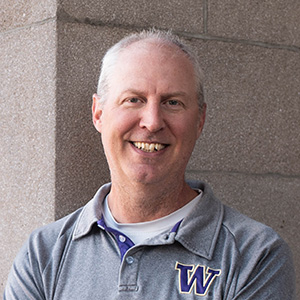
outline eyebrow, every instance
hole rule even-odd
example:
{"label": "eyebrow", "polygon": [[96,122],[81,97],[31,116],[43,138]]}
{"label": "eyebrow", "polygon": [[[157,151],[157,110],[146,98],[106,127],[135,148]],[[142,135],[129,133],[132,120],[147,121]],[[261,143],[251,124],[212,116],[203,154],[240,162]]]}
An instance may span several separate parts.
{"label": "eyebrow", "polygon": [[175,93],[170,93],[162,94],[162,96],[161,96],[163,100],[168,99],[175,97],[185,97],[187,94],[184,92],[173,92]]}
{"label": "eyebrow", "polygon": [[[169,93],[165,93],[161,95],[161,97],[163,100],[168,99],[174,97],[182,96],[183,97],[187,95],[185,92],[178,91],[178,92]],[[136,89],[126,89],[122,94],[128,93],[132,93],[138,95],[143,95],[145,98],[145,93],[143,91]]]}

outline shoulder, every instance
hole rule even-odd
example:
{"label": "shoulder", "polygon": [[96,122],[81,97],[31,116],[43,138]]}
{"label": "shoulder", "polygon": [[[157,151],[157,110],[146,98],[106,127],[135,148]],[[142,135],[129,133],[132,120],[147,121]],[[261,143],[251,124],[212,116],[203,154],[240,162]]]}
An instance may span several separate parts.
{"label": "shoulder", "polygon": [[215,227],[215,236],[221,237],[224,233],[230,241],[234,243],[239,251],[242,251],[247,244],[251,244],[252,247],[256,246],[259,247],[270,246],[270,244],[277,245],[285,245],[285,243],[281,237],[270,227],[253,219],[234,209],[225,205],[216,197],[208,184],[204,182],[196,182],[196,187],[200,188],[203,192],[203,199],[199,206],[199,211],[200,217],[205,211],[205,215],[209,220],[209,225]]}
{"label": "shoulder", "polygon": [[34,240],[37,238],[39,238],[43,240],[48,240],[49,242],[50,243],[62,237],[70,235],[70,234],[77,222],[84,208],[83,206],[82,208],[80,208],[74,212],[58,220],[38,228],[31,233],[29,237],[29,240]]}
{"label": "shoulder", "polygon": [[294,299],[295,287],[295,274],[293,260],[291,250],[285,241],[273,229],[242,214],[235,210],[224,205],[224,216],[220,236],[224,236],[228,237],[227,241],[231,241],[231,245],[227,245],[230,250],[234,244],[235,254],[235,260],[231,263],[235,263],[237,267],[236,271],[237,285],[236,293],[243,299],[248,299],[254,290],[259,299],[271,298],[272,299]]}
{"label": "shoulder", "polygon": [[76,211],[59,220],[35,230],[30,236],[28,241],[30,246],[34,248],[41,249],[45,249],[46,252],[51,250],[57,245],[64,244],[69,240],[76,239],[80,238],[88,234],[91,230],[94,224],[101,218],[102,214],[102,201],[110,188],[110,184],[106,184],[101,187],[97,192],[93,198],[84,206],[80,208]]}
{"label": "shoulder", "polygon": [[[56,273],[59,269],[60,262],[64,252],[71,240],[73,230],[81,213],[82,209],[80,209],[75,212],[57,221],[33,231],[19,252],[15,259],[9,275],[5,290],[4,299],[24,299],[30,297],[30,299],[45,299],[45,296],[55,284]],[[50,274],[47,278],[45,282],[45,273]]]}
{"label": "shoulder", "polygon": [[277,232],[270,227],[247,216],[234,209],[227,206],[223,205],[224,209],[224,213],[222,225],[224,231],[231,235],[235,242],[237,249],[242,253],[247,250],[256,251],[266,249],[287,248],[285,241],[281,238]]}
{"label": "shoulder", "polygon": [[33,231],[30,235],[27,241],[23,247],[23,251],[25,251],[27,256],[37,256],[38,260],[42,265],[46,265],[48,259],[52,256],[51,253],[56,249],[60,248],[64,248],[68,240],[72,239],[72,234],[79,218],[82,212],[83,208],[81,208],[76,211],[58,220],[47,225],[41,227]]}

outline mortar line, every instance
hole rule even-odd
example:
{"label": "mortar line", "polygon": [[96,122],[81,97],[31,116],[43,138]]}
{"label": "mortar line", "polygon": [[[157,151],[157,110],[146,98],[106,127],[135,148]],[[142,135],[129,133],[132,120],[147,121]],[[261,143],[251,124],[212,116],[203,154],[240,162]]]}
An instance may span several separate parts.
{"label": "mortar line", "polygon": [[[183,37],[190,38],[206,40],[211,41],[218,41],[228,43],[240,44],[256,46],[264,48],[273,49],[278,49],[290,51],[295,52],[300,52],[300,47],[298,46],[287,45],[251,40],[240,39],[224,37],[188,32],[174,30],[174,33],[179,35]],[[87,21],[87,19],[82,20],[74,18],[70,16],[66,23],[76,23],[89,25],[93,26],[112,27],[135,30],[146,29],[150,27],[134,26],[129,26],[119,25],[107,23],[103,23],[92,20]],[[0,36],[25,29],[35,26],[42,25],[54,21],[65,21],[65,19],[58,16],[33,23],[20,27],[18,27],[1,32],[0,31]],[[207,29],[207,24],[203,30],[206,31]],[[207,0],[203,0],[205,4]],[[207,22],[207,14],[205,17]]]}
{"label": "mortar line", "polygon": [[24,29],[28,29],[32,27],[39,26],[37,25],[42,25],[53,22],[53,21],[57,21],[57,17],[53,17],[49,18],[39,21],[28,24],[18,27],[17,27],[0,32],[0,36],[3,35],[9,34],[11,33],[20,31]]}
{"label": "mortar line", "polygon": [[[203,10],[204,34],[200,34],[196,33],[173,30],[175,34],[185,37],[207,40],[218,41],[230,43],[243,44],[257,46],[265,48],[270,48],[286,50],[296,52],[300,52],[300,46],[295,46],[287,45],[265,42],[249,40],[223,37],[217,36],[208,35],[207,33],[208,27],[207,29],[208,13],[208,0],[203,0]],[[100,21],[88,19],[87,18],[83,19],[77,19],[67,14],[65,11],[61,10],[58,14],[57,17],[59,21],[63,21],[87,24],[93,26],[100,26],[114,28],[120,28],[134,30],[139,30],[148,29],[149,27],[129,25],[121,25],[110,23],[103,23]],[[163,28],[157,28],[158,29],[165,29]]]}
{"label": "mortar line", "polygon": [[201,170],[187,169],[186,172],[186,174],[207,174],[234,175],[240,175],[258,177],[272,177],[292,179],[300,179],[300,175],[298,174],[294,175],[290,175],[278,173],[271,173],[273,172],[267,173],[251,173],[235,171],[231,171],[205,170]]}
{"label": "mortar line", "polygon": [[278,49],[286,50],[296,52],[300,52],[300,47],[298,46],[279,44],[268,42],[258,41],[254,40],[250,40],[233,38],[217,36],[202,34],[193,33],[189,32],[176,31],[177,34],[182,36],[185,37],[198,39],[214,41],[217,41],[229,43],[241,44],[257,46],[265,48]]}
{"label": "mortar line", "polygon": [[208,32],[208,0],[203,0],[203,26],[204,34],[206,35]]}

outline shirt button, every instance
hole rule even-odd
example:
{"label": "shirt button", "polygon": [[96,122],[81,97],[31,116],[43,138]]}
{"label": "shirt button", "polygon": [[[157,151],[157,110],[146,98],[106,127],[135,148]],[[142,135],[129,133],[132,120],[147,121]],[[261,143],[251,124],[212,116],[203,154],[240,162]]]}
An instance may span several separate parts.
{"label": "shirt button", "polygon": [[128,264],[132,264],[134,262],[134,258],[132,256],[128,256],[126,259],[126,261]]}
{"label": "shirt button", "polygon": [[119,235],[119,241],[123,243],[127,240],[126,239],[123,235]]}

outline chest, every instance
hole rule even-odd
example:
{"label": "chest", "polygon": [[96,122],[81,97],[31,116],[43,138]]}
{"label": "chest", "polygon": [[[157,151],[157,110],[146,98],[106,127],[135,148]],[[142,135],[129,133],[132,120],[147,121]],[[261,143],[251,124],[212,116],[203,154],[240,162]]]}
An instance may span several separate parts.
{"label": "chest", "polygon": [[123,300],[144,299],[223,299],[224,289],[224,280],[221,268],[218,264],[209,262],[191,253],[178,243],[167,245],[134,247],[128,250],[121,261],[120,252],[118,245],[111,236],[102,234],[92,239],[87,238],[84,242],[79,240],[72,243],[62,258],[61,263],[55,274],[56,278],[52,293],[48,298],[53,300],[64,299],[109,299]]}

